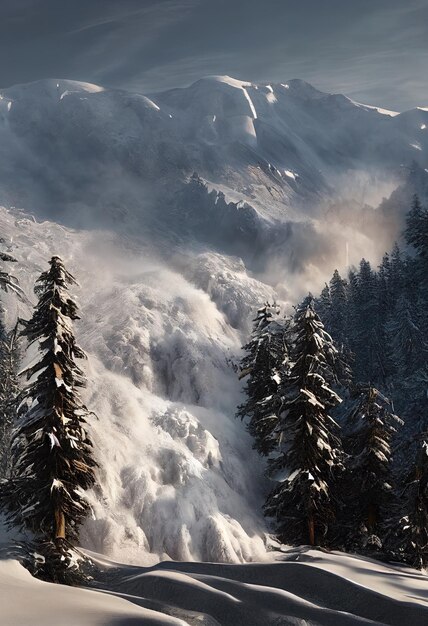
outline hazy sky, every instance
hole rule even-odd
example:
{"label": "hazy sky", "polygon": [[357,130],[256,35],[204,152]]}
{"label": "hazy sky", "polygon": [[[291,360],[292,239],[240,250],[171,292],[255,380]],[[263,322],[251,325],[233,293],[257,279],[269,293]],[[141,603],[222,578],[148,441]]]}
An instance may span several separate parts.
{"label": "hazy sky", "polygon": [[146,93],[171,87],[185,85],[207,74],[228,74],[242,79],[283,82],[292,78],[302,78],[327,91],[340,92],[364,102],[401,110],[418,105],[428,106],[428,0],[0,0],[0,87],[47,77],[68,78],[133,89]]}

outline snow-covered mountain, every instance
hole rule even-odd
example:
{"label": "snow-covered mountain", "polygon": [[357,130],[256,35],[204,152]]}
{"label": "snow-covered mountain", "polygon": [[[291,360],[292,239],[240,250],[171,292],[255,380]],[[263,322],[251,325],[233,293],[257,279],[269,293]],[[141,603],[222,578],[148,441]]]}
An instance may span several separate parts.
{"label": "snow-covered mountain", "polygon": [[147,96],[72,81],[48,80],[6,89],[1,93],[2,147],[8,151],[10,165],[20,163],[27,166],[27,172],[42,175],[44,166],[53,166],[59,175],[79,172],[78,164],[65,160],[66,156],[100,169],[101,165],[107,163],[145,180],[193,170],[217,182],[232,183],[231,188],[251,198],[251,190],[243,185],[256,187],[269,181],[279,201],[292,197],[292,192],[320,194],[324,186],[329,186],[331,174],[359,168],[366,170],[375,167],[382,171],[408,164],[413,158],[423,167],[428,166],[428,108],[418,108],[401,114],[357,103],[342,95],[324,94],[300,79],[277,85],[251,84],[224,76],[200,79],[189,87]]}
{"label": "snow-covered mountain", "polygon": [[[2,184],[16,190],[16,167],[22,168],[19,178],[39,190],[50,205],[56,195],[68,191],[70,196],[61,200],[87,201],[88,186],[93,189],[96,175],[108,181],[108,175],[115,171],[141,182],[193,171],[249,199],[253,198],[259,187],[270,187],[266,196],[276,207],[297,195],[312,199],[330,186],[333,175],[356,169],[367,171],[375,168],[384,173],[408,164],[414,159],[423,167],[428,167],[428,109],[420,108],[400,114],[356,103],[344,96],[322,93],[303,81],[294,80],[278,85],[253,84],[225,77],[207,77],[188,87],[147,96],[72,81],[47,80],[3,90],[0,97],[1,142],[5,165],[2,169]],[[271,205],[266,210],[271,216],[274,210]]]}
{"label": "snow-covered mountain", "polygon": [[[29,297],[33,283],[52,254],[60,254],[79,280],[82,321],[75,325],[81,345],[89,354],[87,403],[99,416],[91,425],[99,465],[99,487],[90,494],[94,514],[81,533],[83,546],[128,562],[151,564],[163,559],[241,562],[264,558],[269,530],[260,512],[267,486],[260,461],[242,424],[233,417],[240,399],[240,384],[233,366],[248,332],[253,309],[269,297],[287,301],[319,286],[338,264],[340,268],[364,255],[374,260],[390,245],[400,226],[400,213],[390,201],[375,210],[381,199],[404,181],[413,161],[422,180],[428,167],[428,109],[417,109],[399,114],[353,102],[344,96],[324,94],[298,79],[279,85],[252,84],[225,77],[207,77],[186,88],[147,96],[64,80],[48,80],[3,90],[0,95],[0,233],[18,262],[16,273]],[[9,323],[31,311],[8,297],[6,302]],[[400,197],[399,210],[412,190],[405,184]]]}
{"label": "snow-covered mountain", "polygon": [[[400,223],[383,213],[359,214],[365,204],[376,207],[406,176],[413,161],[423,171],[428,168],[428,109],[420,108],[400,114],[356,103],[344,96],[321,93],[300,79],[277,85],[253,84],[225,77],[207,77],[188,87],[147,96],[65,80],[47,80],[3,90],[0,95],[0,202],[6,206],[16,206],[68,225],[86,228],[101,226],[134,234],[153,231],[155,238],[174,241],[186,239],[221,252],[240,256],[252,271],[277,275],[276,284],[286,278],[276,266],[313,276],[314,259],[329,266],[345,263],[345,241],[351,241],[350,261],[384,250],[396,236]],[[377,236],[373,237],[373,220],[379,226]],[[195,171],[201,185],[189,179]]]}

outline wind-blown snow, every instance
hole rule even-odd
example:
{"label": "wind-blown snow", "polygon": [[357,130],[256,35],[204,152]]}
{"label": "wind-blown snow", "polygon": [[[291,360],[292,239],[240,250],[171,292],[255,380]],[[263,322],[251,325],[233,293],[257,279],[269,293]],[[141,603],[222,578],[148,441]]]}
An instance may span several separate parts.
{"label": "wind-blown snow", "polygon": [[229,85],[239,89],[252,86],[252,82],[238,80],[226,75],[210,75],[206,77],[206,80],[210,80]]}
{"label": "wind-blown snow", "polygon": [[57,83],[57,88],[60,89],[65,84],[68,88],[63,93],[61,97],[67,94],[83,91],[89,93],[99,93],[104,91],[104,87],[94,84],[86,82],[80,81],[68,80],[64,81],[60,79]]}
{"label": "wind-blown snow", "polygon": [[357,106],[367,110],[373,110],[383,115],[389,116],[390,117],[394,117],[400,114],[401,113],[389,110],[379,107],[364,104],[351,100],[351,102]]}

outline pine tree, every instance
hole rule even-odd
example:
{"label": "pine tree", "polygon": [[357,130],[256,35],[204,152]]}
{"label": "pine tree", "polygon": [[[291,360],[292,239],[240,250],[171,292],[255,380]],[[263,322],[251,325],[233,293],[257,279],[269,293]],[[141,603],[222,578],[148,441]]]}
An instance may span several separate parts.
{"label": "pine tree", "polygon": [[392,554],[394,558],[398,558],[413,567],[420,569],[428,567],[428,442],[424,439],[420,442],[414,466],[408,476],[405,484],[404,497],[405,501],[404,508],[405,513],[399,520],[398,525],[394,526]]}
{"label": "pine tree", "polygon": [[330,326],[326,325],[326,327],[337,343],[342,345],[347,343],[347,304],[346,281],[343,280],[336,268],[333,274],[330,284],[331,310],[330,321]]}
{"label": "pine tree", "polygon": [[272,433],[277,423],[279,410],[281,403],[279,392],[279,387],[284,370],[286,370],[288,361],[287,332],[288,325],[286,320],[278,320],[279,311],[278,306],[267,303],[258,310],[256,317],[253,321],[254,325],[250,341],[244,347],[246,354],[240,363],[241,377],[248,377],[244,390],[247,397],[247,401],[238,407],[237,416],[242,419],[249,418],[248,425],[248,430],[254,438],[254,448],[264,455],[268,454],[273,447]]}
{"label": "pine tree", "polygon": [[355,374],[358,381],[380,382],[385,385],[389,372],[388,354],[384,339],[384,321],[379,314],[379,298],[380,292],[377,273],[373,271],[369,262],[362,258],[360,265],[359,273],[355,275],[350,275],[350,293],[352,310],[351,314],[352,324],[351,334],[352,338],[352,351],[355,356]]}
{"label": "pine tree", "polygon": [[291,356],[292,364],[289,376],[285,378],[282,384],[283,403],[279,423],[275,432],[278,443],[277,457],[270,461],[270,476],[279,482],[268,498],[265,507],[265,514],[276,518],[278,534],[281,541],[292,544],[326,545],[328,527],[334,517],[335,506],[333,494],[335,477],[342,468],[342,455],[337,423],[329,414],[329,410],[341,402],[340,397],[329,386],[338,382],[333,369],[337,353],[330,336],[325,331],[322,323],[311,305],[301,307],[296,313],[294,327],[295,341]]}
{"label": "pine tree", "polygon": [[406,228],[405,235],[407,243],[413,246],[421,257],[428,261],[428,211],[422,207],[418,196],[415,194],[413,197],[412,205],[406,219]]}
{"label": "pine tree", "polygon": [[407,378],[412,379],[418,370],[426,366],[428,357],[428,347],[426,344],[424,334],[421,330],[418,324],[418,312],[415,307],[411,306],[404,293],[399,296],[393,316],[387,328],[390,343],[395,360],[395,371],[401,384]]}
{"label": "pine tree", "polygon": [[395,301],[391,292],[391,261],[389,253],[385,253],[379,266],[378,273],[378,316],[386,322],[390,317]]}
{"label": "pine tree", "polygon": [[[12,275],[3,269],[0,272],[0,288],[7,292],[11,291],[17,294],[21,297],[23,296],[22,288],[20,288],[18,280]],[[0,252],[0,261],[10,263],[10,262],[15,263],[16,259],[12,256],[4,252]]]}
{"label": "pine tree", "polygon": [[[18,359],[17,336],[16,329],[11,332],[7,331],[4,319],[6,313],[0,300],[0,477],[7,476],[10,464],[10,448],[15,409],[14,401],[18,388],[16,374]],[[16,278],[3,268],[0,271],[0,288],[6,292],[15,293],[20,299],[24,299],[24,295]],[[7,253],[0,252],[0,261],[4,263],[16,263],[16,259]]]}
{"label": "pine tree", "polygon": [[414,287],[418,287],[420,293],[422,290],[425,298],[427,298],[428,284],[427,271],[428,273],[428,212],[421,204],[417,194],[413,198],[412,206],[407,216],[405,235],[407,244],[413,247],[416,253],[416,263],[412,264],[413,273],[412,280]]}
{"label": "pine tree", "polygon": [[332,310],[332,303],[331,299],[330,288],[327,282],[321,292],[320,297],[315,300],[315,308],[317,312],[321,318],[327,330],[329,330],[331,325],[330,322]]}
{"label": "pine tree", "polygon": [[41,357],[37,363],[29,366],[24,373],[29,383],[20,396],[24,412],[19,421],[13,441],[13,455],[12,476],[2,493],[2,501],[8,511],[9,522],[30,530],[39,538],[55,544],[59,548],[66,543],[77,539],[79,527],[87,514],[89,506],[83,490],[87,489],[95,483],[94,469],[96,465],[91,452],[92,445],[84,426],[89,412],[82,402],[78,391],[86,384],[83,373],[74,360],[86,356],[76,343],[73,333],[72,321],[78,319],[76,303],[67,295],[69,286],[76,284],[74,277],[66,270],[61,259],[55,256],[50,260],[50,269],[42,274],[36,282],[35,292],[39,299],[31,319],[27,322],[22,334],[32,344],[37,344]]}
{"label": "pine tree", "polygon": [[387,308],[391,305],[390,294],[390,289],[391,261],[389,253],[386,252],[383,256],[378,270],[379,286],[380,291],[382,294],[381,300],[385,308]]}
{"label": "pine tree", "polygon": [[16,416],[16,403],[18,392],[18,379],[17,375],[19,360],[19,344],[18,339],[17,326],[11,332],[7,332],[2,321],[0,319],[0,478],[8,476],[10,470],[11,460],[11,444],[13,427]]}
{"label": "pine tree", "polygon": [[391,410],[390,401],[371,385],[360,388],[359,397],[348,419],[347,436],[345,440],[345,450],[349,456],[347,466],[349,494],[345,495],[347,510],[347,519],[351,521],[345,534],[347,546],[358,551],[365,548],[370,542],[380,547],[385,521],[385,510],[391,501],[392,493],[391,465],[392,459],[391,442],[397,428],[402,422]]}
{"label": "pine tree", "polygon": [[396,241],[395,243],[390,257],[389,272],[389,289],[392,306],[396,302],[399,295],[403,292],[405,284],[405,264],[401,250]]}

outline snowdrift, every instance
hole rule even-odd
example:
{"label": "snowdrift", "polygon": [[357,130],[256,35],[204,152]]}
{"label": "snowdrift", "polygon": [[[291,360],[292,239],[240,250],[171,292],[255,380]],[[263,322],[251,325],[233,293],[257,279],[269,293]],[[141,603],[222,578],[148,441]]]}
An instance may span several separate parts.
{"label": "snowdrift", "polygon": [[299,548],[279,554],[262,563],[242,565],[229,565],[210,563],[162,563],[150,568],[123,566],[96,555],[92,555],[105,570],[104,583],[98,583],[99,591],[70,588],[36,581],[16,561],[0,561],[0,595],[2,602],[2,620],[9,626],[25,626],[30,622],[36,626],[128,626],[139,624],[152,624],[224,626],[275,626],[282,624],[313,626],[402,625],[424,626],[428,619],[428,594],[425,575],[413,570],[380,563],[360,557]]}

